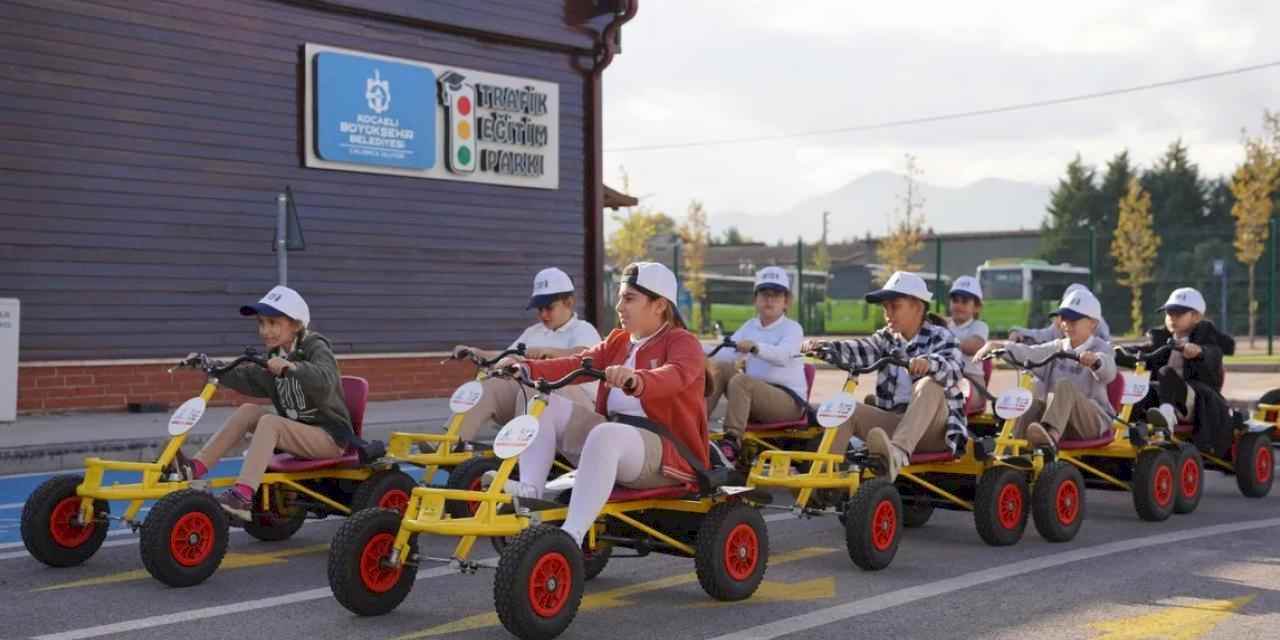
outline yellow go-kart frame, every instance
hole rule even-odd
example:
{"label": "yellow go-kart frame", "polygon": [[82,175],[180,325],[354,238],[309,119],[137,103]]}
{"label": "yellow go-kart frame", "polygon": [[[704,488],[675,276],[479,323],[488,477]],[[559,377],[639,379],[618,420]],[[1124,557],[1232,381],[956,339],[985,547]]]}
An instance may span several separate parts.
{"label": "yellow go-kart frame", "polygon": [[[31,494],[23,510],[22,535],[26,548],[37,560],[54,567],[81,565],[100,549],[111,522],[109,501],[128,501],[128,505],[119,520],[140,534],[140,551],[145,568],[158,580],[173,587],[191,586],[206,580],[218,567],[227,549],[229,520],[208,490],[232,486],[236,479],[228,477],[189,481],[175,476],[171,464],[217,390],[219,377],[246,362],[266,367],[265,359],[251,349],[225,366],[198,353],[177,365],[204,370],[208,377],[201,393],[178,408],[169,420],[169,441],[155,462],[129,462],[87,457],[85,475],[58,475],[42,484]],[[339,460],[321,462],[312,470],[304,460],[300,470],[266,472],[261,479],[252,520],[243,524],[246,532],[261,540],[284,540],[299,530],[310,511],[321,517],[330,514],[348,515],[365,507],[404,508],[416,483],[391,463],[361,464],[353,451]],[[139,472],[139,482],[103,484],[106,472]],[[359,387],[361,404],[368,391],[363,379],[343,377],[344,387]],[[157,500],[143,520],[139,518],[144,501]]]}
{"label": "yellow go-kart frame", "polygon": [[[395,609],[411,590],[420,561],[450,562],[469,574],[483,568],[495,568],[495,607],[504,626],[519,638],[551,638],[563,631],[574,617],[582,595],[583,583],[602,572],[615,548],[631,548],[639,557],[654,552],[694,558],[700,585],[713,598],[729,601],[749,598],[763,578],[768,558],[768,533],[763,519],[749,501],[753,497],[745,487],[718,486],[705,473],[699,487],[679,486],[647,490],[615,490],[580,549],[552,523],[564,521],[569,509],[561,503],[519,498],[502,492],[520,454],[534,437],[551,392],[586,377],[605,379],[586,358],[581,368],[554,382],[540,381],[533,385],[537,392],[527,414],[507,423],[494,442],[495,453],[502,461],[489,487],[482,491],[427,487],[414,488],[404,517],[382,509],[361,512],[343,524],[331,546],[328,574],[332,592],[342,605],[358,615],[380,615]],[[421,557],[417,550],[417,536],[426,534],[459,538],[453,553],[447,558]],[[496,568],[469,559],[477,538],[507,538]],[[454,518],[447,508],[449,501],[478,503],[474,516]]]}

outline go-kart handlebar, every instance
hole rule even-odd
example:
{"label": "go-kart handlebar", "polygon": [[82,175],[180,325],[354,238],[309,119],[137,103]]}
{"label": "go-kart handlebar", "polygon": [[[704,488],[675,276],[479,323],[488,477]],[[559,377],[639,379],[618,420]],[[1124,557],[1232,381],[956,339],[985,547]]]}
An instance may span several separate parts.
{"label": "go-kart handlebar", "polygon": [[[1058,351],[1039,361],[1028,361],[1020,360],[1014,356],[1006,349],[996,349],[983,356],[983,361],[998,357],[1015,368],[1027,370],[1042,367],[1055,360],[1068,360],[1080,362],[1080,355],[1071,351]],[[1096,370],[1100,368],[1102,362],[1095,362],[1091,369]]]}
{"label": "go-kart handlebar", "polygon": [[491,368],[504,358],[513,355],[524,357],[527,349],[525,343],[518,343],[513,347],[502,351],[494,357],[490,359],[481,358],[477,353],[470,349],[462,349],[454,353],[447,359],[441,362],[441,365],[453,360],[470,360],[476,365],[481,368]]}
{"label": "go-kart handlebar", "polygon": [[[548,381],[544,378],[533,381],[526,380],[523,376],[513,376],[517,381],[526,386],[533,388],[542,393],[550,393],[556,390],[572,385],[579,377],[587,377],[608,382],[604,371],[593,367],[592,358],[583,358],[581,367],[554,381]],[[501,372],[502,374],[511,375],[520,370],[517,365]],[[630,392],[635,388],[633,383],[624,386],[624,391]]]}
{"label": "go-kart handlebar", "polygon": [[878,372],[886,366],[891,365],[907,368],[911,365],[909,361],[897,355],[884,356],[863,367],[858,367],[849,362],[843,360],[831,345],[824,344],[805,354],[811,357],[815,357],[846,371],[852,375],[859,375],[867,373]]}
{"label": "go-kart handlebar", "polygon": [[[707,354],[707,358],[711,358],[724,348],[737,349],[737,343],[729,337],[725,337],[711,352]],[[750,351],[751,354],[758,354],[758,346],[753,346]]]}
{"label": "go-kart handlebar", "polygon": [[1135,358],[1146,364],[1175,350],[1181,351],[1184,345],[1180,345],[1172,342],[1167,343],[1149,352],[1144,352],[1138,347],[1134,347],[1119,345],[1114,346],[1115,350]]}
{"label": "go-kart handlebar", "polygon": [[210,359],[207,354],[199,353],[192,354],[180,361],[176,366],[169,369],[170,373],[181,368],[190,368],[202,370],[214,377],[220,377],[243,363],[250,363],[255,364],[263,368],[267,368],[267,359],[252,348],[246,348],[243,354],[228,363],[223,363],[219,361]]}

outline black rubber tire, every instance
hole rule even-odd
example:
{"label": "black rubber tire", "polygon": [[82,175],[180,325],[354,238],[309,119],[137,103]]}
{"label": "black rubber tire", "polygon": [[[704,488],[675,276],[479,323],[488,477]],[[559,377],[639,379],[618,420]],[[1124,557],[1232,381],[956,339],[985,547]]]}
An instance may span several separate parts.
{"label": "black rubber tire", "polygon": [[903,526],[907,528],[918,528],[926,525],[935,511],[935,506],[927,496],[921,495],[903,497]]}
{"label": "black rubber tire", "polygon": [[[152,507],[141,527],[140,553],[144,566],[153,577],[170,587],[189,587],[203,582],[217,570],[226,552],[229,539],[228,519],[222,508],[208,492],[186,489],[169,494],[157,501]],[[199,556],[198,562],[190,566],[182,564],[174,555],[172,548],[172,537],[178,534],[175,529],[187,516],[195,516],[206,528],[198,541],[211,540],[211,547]]]}
{"label": "black rubber tire", "polygon": [[296,500],[296,496],[290,491],[276,488],[272,492],[272,508],[268,511],[261,510],[261,497],[256,495],[254,499],[254,508],[251,519],[242,525],[246,533],[259,540],[270,542],[286,540],[291,537],[304,525],[306,518],[306,510],[291,503]]}
{"label": "black rubber tire", "polygon": [[[404,509],[414,488],[418,486],[412,477],[397,468],[392,468],[376,472],[358,486],[352,498],[351,507],[352,514],[366,509],[385,508],[393,508],[402,515]],[[396,501],[399,506],[395,506],[382,503],[392,491],[402,495],[403,503]]]}
{"label": "black rubber tire", "polygon": [[[476,457],[462,463],[451,470],[446,485],[450,489],[469,490],[476,486],[485,472],[492,470],[496,471],[501,466],[502,460],[495,457]],[[465,518],[472,516],[471,503],[455,500],[450,500],[446,502],[445,511],[453,518]]]}
{"label": "black rubber tire", "polygon": [[897,488],[884,477],[862,482],[845,510],[845,532],[847,551],[852,562],[861,569],[869,571],[881,570],[889,565],[895,556],[900,542],[904,516],[903,502]]}
{"label": "black rubber tire", "polygon": [[1024,533],[1029,514],[1030,493],[1025,472],[1008,467],[998,466],[987,470],[979,477],[974,504],[974,517],[977,530],[983,541],[992,546],[1009,546],[1017,543]]}
{"label": "black rubber tire", "polygon": [[109,526],[106,516],[109,512],[108,502],[96,499],[94,504],[95,522],[91,525],[93,529],[87,539],[74,547],[63,546],[56,541],[51,530],[54,510],[62,501],[76,496],[76,489],[83,481],[83,477],[78,475],[58,475],[47,480],[35,489],[25,503],[21,515],[20,532],[25,548],[37,560],[51,567],[69,567],[81,564],[96,553],[105,539]]}
{"label": "black rubber tire", "polygon": [[[1274,458],[1271,438],[1267,432],[1253,432],[1242,435],[1236,445],[1235,466],[1237,484],[1241,493],[1247,497],[1260,498],[1269,494],[1275,477]],[[1258,456],[1265,456],[1267,472],[1265,477],[1258,477]]]}
{"label": "black rubber tire", "polygon": [[[748,598],[756,591],[766,572],[769,553],[768,531],[764,520],[757,509],[735,502],[717,504],[704,516],[699,528],[695,548],[695,561],[696,575],[704,591],[714,599],[722,601],[738,601]],[[754,540],[754,549],[746,549],[745,553],[754,553],[755,557],[749,573],[741,577],[731,575],[727,563],[726,548],[730,537],[743,526],[748,527]]]}
{"label": "black rubber tire", "polygon": [[1172,516],[1177,490],[1177,477],[1174,452],[1161,448],[1140,451],[1135,464],[1132,485],[1133,498],[1135,509],[1141,519],[1154,522],[1163,521]]}
{"label": "black rubber tire", "polygon": [[1265,392],[1259,399],[1257,404],[1280,405],[1280,388],[1274,389]]}
{"label": "black rubber tire", "polygon": [[[1201,500],[1203,493],[1204,467],[1202,455],[1196,447],[1189,443],[1182,443],[1179,447],[1178,453],[1175,459],[1175,473],[1176,485],[1174,513],[1179,514],[1189,514],[1196,510]],[[1192,491],[1187,490],[1194,486]]]}
{"label": "black rubber tire", "polygon": [[[572,539],[557,526],[539,525],[526,529],[514,538],[501,555],[494,583],[494,604],[500,620],[507,631],[523,640],[549,640],[559,635],[571,624],[580,606],[585,581],[581,550],[575,545]],[[535,567],[545,558],[552,563],[556,553],[566,561],[560,567],[568,569],[569,591],[554,614],[545,616],[538,613],[531,602],[530,585]],[[561,581],[555,585],[556,592],[565,587]]]}
{"label": "black rubber tire", "polygon": [[[393,540],[400,527],[401,517],[391,510],[375,508],[358,511],[342,523],[330,546],[327,569],[328,582],[335,599],[349,611],[362,616],[383,615],[395,609],[405,598],[413,587],[418,566],[402,562],[398,577],[388,590],[379,592],[370,588],[362,577],[362,562],[366,548],[376,538],[385,542],[384,534],[389,534]],[[417,552],[417,534],[410,537],[411,553]]]}
{"label": "black rubber tire", "polygon": [[1032,492],[1032,514],[1035,527],[1043,539],[1049,542],[1068,542],[1076,536],[1086,516],[1086,488],[1083,476],[1075,466],[1064,462],[1053,462],[1044,467],[1035,481]]}

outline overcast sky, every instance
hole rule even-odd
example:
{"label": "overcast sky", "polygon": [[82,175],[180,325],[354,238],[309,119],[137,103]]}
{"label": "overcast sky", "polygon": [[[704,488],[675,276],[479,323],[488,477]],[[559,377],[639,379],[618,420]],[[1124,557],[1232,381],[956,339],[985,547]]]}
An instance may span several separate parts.
{"label": "overcast sky", "polygon": [[926,2],[641,0],[639,14],[623,29],[623,52],[605,73],[605,181],[621,188],[619,166],[626,166],[634,194],[680,218],[691,197],[705,201],[715,223],[716,212],[774,213],[874,170],[901,170],[904,152],[915,154],[928,182],[955,187],[989,176],[1053,185],[1075,153],[1098,165],[1126,147],[1138,163],[1149,165],[1174,138],[1182,137],[1205,174],[1228,173],[1241,156],[1240,127],[1258,128],[1263,108],[1280,109],[1280,67],[1166,88],[1060,106],[884,130],[754,143],[652,151],[617,151],[625,147],[800,132],[986,108],[1113,89],[1280,60],[1280,3],[1260,0],[1128,3],[1102,2]]}

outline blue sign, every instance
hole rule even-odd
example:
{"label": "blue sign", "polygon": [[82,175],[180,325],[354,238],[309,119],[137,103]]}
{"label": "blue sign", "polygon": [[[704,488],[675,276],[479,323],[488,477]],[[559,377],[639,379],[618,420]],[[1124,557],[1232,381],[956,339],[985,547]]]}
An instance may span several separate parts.
{"label": "blue sign", "polygon": [[315,134],[317,155],[327,161],[379,165],[406,169],[427,170],[435,165],[436,134],[435,129],[437,102],[435,74],[429,68],[354,55],[326,52],[315,55]]}

